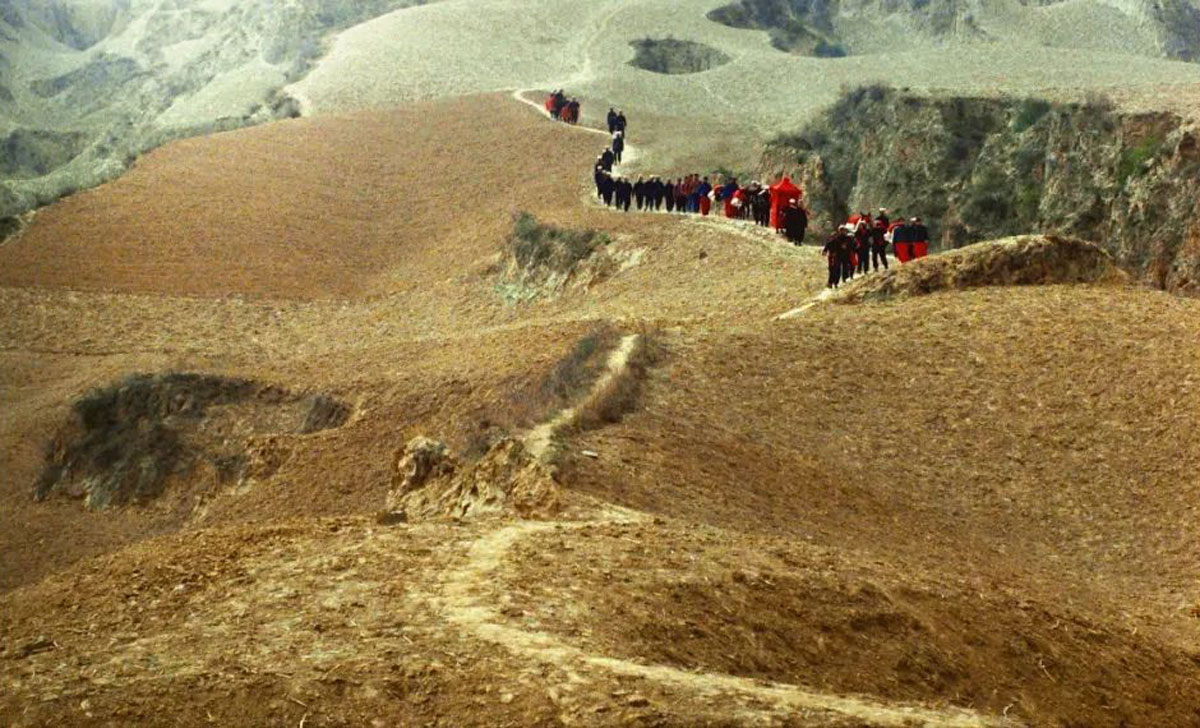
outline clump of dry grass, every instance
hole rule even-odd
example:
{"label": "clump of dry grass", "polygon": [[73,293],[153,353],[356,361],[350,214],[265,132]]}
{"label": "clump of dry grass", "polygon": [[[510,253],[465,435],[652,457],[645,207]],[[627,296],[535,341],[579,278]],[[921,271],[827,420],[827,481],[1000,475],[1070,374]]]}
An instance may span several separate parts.
{"label": "clump of dry grass", "polygon": [[845,288],[834,300],[840,303],[854,303],[924,295],[941,290],[958,290],[977,287],[1074,283],[1124,283],[1128,277],[1117,268],[1110,256],[1093,243],[1071,238],[1048,235],[1044,236],[1026,236],[977,244],[896,266],[880,274],[858,279]]}
{"label": "clump of dry grass", "polygon": [[[84,499],[89,508],[144,503],[162,495],[172,477],[186,473],[198,464],[207,463],[222,482],[237,478],[246,466],[245,438],[256,431],[282,429],[304,434],[340,427],[351,414],[350,406],[323,394],[301,398],[276,387],[246,379],[172,371],[164,374],[133,374],[109,386],[95,389],[74,401],[72,415],[48,445],[43,470],[33,490],[38,501],[57,493]],[[237,414],[222,411],[240,405],[244,410]]]}
{"label": "clump of dry grass", "polygon": [[468,434],[462,448],[463,457],[468,460],[475,460],[483,456],[498,442],[510,436],[515,429],[531,427],[548,419],[586,395],[593,385],[603,374],[609,354],[618,341],[618,332],[607,323],[600,323],[579,338],[565,354],[535,382],[517,389],[509,396],[505,410],[479,422],[477,427]]}
{"label": "clump of dry grass", "polygon": [[614,373],[576,409],[576,426],[581,430],[596,429],[605,425],[617,422],[626,414],[636,409],[646,380],[647,371],[659,361],[662,355],[661,336],[656,330],[642,328],[634,342],[623,367]]}

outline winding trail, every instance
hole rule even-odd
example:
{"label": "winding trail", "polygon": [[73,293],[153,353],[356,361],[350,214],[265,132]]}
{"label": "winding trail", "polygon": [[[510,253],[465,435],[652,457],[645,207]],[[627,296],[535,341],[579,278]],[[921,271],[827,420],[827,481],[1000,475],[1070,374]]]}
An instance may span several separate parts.
{"label": "winding trail", "polygon": [[579,405],[562,410],[553,418],[535,427],[526,435],[525,444],[527,451],[539,460],[545,456],[553,439],[565,428],[575,423],[581,407],[601,395],[613,382],[627,374],[629,358],[641,340],[638,334],[624,335],[607,359],[605,372],[597,380],[589,393]]}
{"label": "winding trail", "polygon": [[[770,683],[724,674],[689,671],[662,665],[651,665],[588,653],[550,633],[523,629],[506,624],[502,613],[480,593],[480,585],[493,585],[504,582],[507,555],[519,541],[546,533],[585,527],[596,521],[572,522],[522,521],[498,528],[474,542],[468,550],[465,563],[444,573],[439,594],[433,598],[438,611],[450,622],[478,639],[501,646],[524,659],[565,670],[574,677],[596,670],[620,676],[642,679],[691,693],[698,698],[719,698],[724,710],[745,720],[761,720],[767,715],[782,717],[801,715],[809,719],[824,717],[835,721],[850,718],[870,726],[907,727],[918,725],[945,728],[981,728],[1017,725],[1005,719],[986,716],[961,708],[930,708],[913,704],[890,704],[864,697],[814,692],[795,685]],[[599,516],[601,521],[611,523],[635,523],[647,519],[644,514],[608,506]]]}
{"label": "winding trail", "polygon": [[[720,225],[734,233],[757,242],[768,242],[765,237],[773,237],[769,233],[765,236],[758,232],[760,228],[744,221],[729,219],[719,215],[712,215],[703,217],[686,216],[681,219],[693,220],[697,224]],[[796,307],[773,317],[777,321],[793,319],[831,298],[835,292],[829,289],[824,289]],[[548,114],[542,105],[526,97],[527,89],[516,89],[511,94],[513,99],[534,109],[542,116],[549,118]],[[616,167],[623,168],[632,165],[640,156],[635,146],[626,141],[623,162]],[[599,135],[608,140],[608,134],[604,130],[586,126],[563,124],[565,128]],[[584,200],[598,205],[593,195],[587,193]]]}
{"label": "winding trail", "polygon": [[[729,715],[750,722],[801,716],[814,725],[851,719],[867,725],[897,727],[918,725],[949,728],[978,728],[1016,725],[1010,721],[959,708],[937,708],[905,703],[889,703],[863,696],[840,695],[813,691],[797,685],[764,682],[727,674],[690,671],[663,665],[650,665],[588,652],[567,642],[561,636],[508,624],[490,593],[510,575],[509,554],[518,542],[551,532],[578,529],[599,523],[635,523],[647,521],[648,514],[601,503],[585,521],[518,521],[501,525],[470,544],[460,564],[443,571],[424,597],[458,630],[479,640],[500,646],[519,658],[565,670],[574,682],[596,672],[643,680],[684,692],[718,706]],[[614,380],[627,374],[629,359],[641,340],[639,334],[629,334],[609,354],[605,371],[578,405],[562,410],[551,419],[533,428],[525,437],[526,448],[536,457],[543,458],[556,434],[575,422],[580,407],[604,392]],[[776,318],[793,318],[830,296],[826,291],[805,304]],[[512,97],[544,113],[543,109],[516,90]],[[584,127],[570,127],[606,136],[603,131]]]}

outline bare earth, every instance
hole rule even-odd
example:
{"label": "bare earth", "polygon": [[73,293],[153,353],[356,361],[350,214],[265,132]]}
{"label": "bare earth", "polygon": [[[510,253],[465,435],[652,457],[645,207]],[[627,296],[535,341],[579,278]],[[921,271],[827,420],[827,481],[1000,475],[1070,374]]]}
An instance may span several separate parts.
{"label": "bare earth", "polygon": [[[0,715],[5,725],[836,725],[1200,725],[1200,302],[1133,287],[1088,285],[977,289],[880,304],[815,305],[784,321],[775,317],[814,300],[825,278],[820,256],[743,225],[649,214],[617,215],[592,205],[585,175],[601,139],[549,122],[505,93],[299,120],[171,144],[140,160],[130,175],[41,211],[25,234],[0,248],[0,459]],[[45,445],[80,394],[133,373],[176,370],[238,376],[336,396],[354,407],[344,426],[312,434],[263,435],[254,456],[274,468],[234,487],[179,478],[154,504],[91,512],[69,498],[31,499]],[[658,351],[631,412],[607,427],[564,430],[559,475],[566,507],[558,519],[378,524],[398,447],[420,433],[466,450],[483,424],[523,435],[560,415],[523,411],[520,401],[598,323],[654,338]],[[506,303],[497,286],[496,261],[517,209],[563,226],[602,230],[627,266],[598,283],[525,304]],[[652,145],[635,137],[642,164],[656,158]]]}

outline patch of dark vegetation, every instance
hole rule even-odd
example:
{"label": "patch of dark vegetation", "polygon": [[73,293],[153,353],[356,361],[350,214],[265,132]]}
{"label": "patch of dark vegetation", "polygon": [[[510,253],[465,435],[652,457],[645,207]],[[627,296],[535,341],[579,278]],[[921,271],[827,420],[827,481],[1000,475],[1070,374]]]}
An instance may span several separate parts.
{"label": "patch of dark vegetation", "polygon": [[637,68],[661,74],[687,74],[703,72],[729,63],[731,59],[728,55],[713,47],[692,41],[668,38],[647,38],[631,41],[630,45],[635,49],[635,55],[629,64]]}
{"label": "patch of dark vegetation", "polygon": [[70,89],[75,91],[61,100],[67,103],[86,100],[94,101],[111,95],[136,78],[147,73],[131,58],[100,52],[85,65],[75,70],[55,77],[35,80],[30,83],[30,90],[35,94],[44,98],[55,97]]}
{"label": "patch of dark vegetation", "polygon": [[735,28],[767,31],[772,46],[782,51],[795,54],[829,58],[847,56],[850,50],[836,37],[833,21],[837,8],[836,3],[823,0],[740,0],[709,12],[707,16],[712,21]]}
{"label": "patch of dark vegetation", "polygon": [[610,240],[606,234],[591,230],[573,230],[539,222],[535,216],[527,212],[520,212],[515,218],[512,231],[508,239],[508,246],[512,256],[520,268],[527,270],[543,268],[562,273],[568,272],[577,264],[588,257],[597,247],[608,244]]}
{"label": "patch of dark vegetation", "polygon": [[73,402],[72,416],[48,446],[44,469],[33,490],[38,501],[55,494],[84,499],[89,508],[146,503],[162,495],[172,480],[205,465],[223,483],[239,478],[247,462],[246,446],[249,436],[264,433],[305,433],[340,426],[349,416],[349,407],[327,396],[298,397],[276,387],[242,379],[191,373],[135,374],[110,386],[91,391]]}
{"label": "patch of dark vegetation", "polygon": [[1160,152],[1163,146],[1163,139],[1154,134],[1152,134],[1141,140],[1122,149],[1117,175],[1121,186],[1124,186],[1130,177],[1145,171],[1148,165]]}
{"label": "patch of dark vegetation", "polygon": [[20,220],[14,216],[0,217],[0,243],[4,242],[11,236],[20,231],[22,227]]}
{"label": "patch of dark vegetation", "polygon": [[1149,5],[1147,9],[1157,21],[1157,25],[1160,29],[1160,39],[1163,54],[1168,58],[1191,62],[1200,62],[1200,7],[1186,0],[1160,0]]}
{"label": "patch of dark vegetation", "polygon": [[822,58],[840,58],[848,55],[847,49],[841,44],[836,42],[831,43],[821,38],[814,47],[812,55]]}
{"label": "patch of dark vegetation", "polygon": [[553,417],[557,412],[575,405],[587,393],[605,369],[609,354],[619,340],[619,333],[608,324],[601,322],[573,343],[571,348],[544,373],[526,380],[513,383],[513,389],[501,407],[478,420],[466,435],[462,451],[465,458],[475,460],[487,453],[493,445],[520,430],[528,429]]}
{"label": "patch of dark vegetation", "polygon": [[74,159],[82,151],[86,141],[86,135],[74,132],[58,132],[46,130],[16,129],[0,140],[0,176],[16,179],[42,176]]}
{"label": "patch of dark vegetation", "polygon": [[1013,132],[1021,133],[1035,124],[1051,110],[1052,105],[1045,99],[1029,98],[1021,101],[1011,122]]}
{"label": "patch of dark vegetation", "polygon": [[347,404],[323,394],[319,394],[310,398],[310,403],[307,413],[299,431],[302,434],[309,434],[342,426],[350,417],[351,409]]}
{"label": "patch of dark vegetation", "polygon": [[659,331],[643,327],[628,357],[624,370],[607,381],[604,387],[580,406],[577,413],[577,427],[582,430],[591,430],[618,422],[626,415],[637,409],[642,396],[649,369],[658,364],[663,354],[662,340]]}

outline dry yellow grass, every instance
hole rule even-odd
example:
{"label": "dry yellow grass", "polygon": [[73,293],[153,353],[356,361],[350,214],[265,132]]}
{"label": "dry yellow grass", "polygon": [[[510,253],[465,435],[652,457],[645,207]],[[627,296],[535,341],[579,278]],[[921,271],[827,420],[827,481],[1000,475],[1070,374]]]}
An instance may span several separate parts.
{"label": "dry yellow grass", "polygon": [[[291,123],[181,143],[145,159],[137,175],[45,211],[18,244],[0,250],[0,371],[1,531],[0,716],[33,724],[88,721],[356,723],[447,720],[463,725],[799,722],[806,725],[886,724],[912,714],[944,726],[1025,721],[1184,724],[1194,715],[1200,626],[1194,615],[1200,492],[1200,302],[1127,287],[1037,286],[944,292],[895,303],[816,307],[785,323],[772,318],[822,289],[824,262],[763,232],[717,221],[606,212],[589,203],[585,175],[597,138],[552,124],[504,97],[477,97],[376,114]],[[77,394],[135,371],[198,370],[333,394],[355,408],[347,425],[317,434],[264,436],[254,453],[275,470],[199,502],[169,497],[150,507],[88,513],[75,501],[31,502],[41,451]],[[635,408],[614,423],[570,435],[561,471],[563,522],[377,525],[397,447],[419,433],[462,448],[484,427],[511,424],[513,397],[539,382],[600,321],[627,335],[643,324],[660,330],[661,356],[646,370]],[[600,284],[527,305],[507,305],[495,287],[495,258],[517,207],[561,226],[601,229],[632,264]],[[297,214],[310,266],[242,221],[193,252],[159,250],[173,223],[198,236],[202,225],[177,218],[251,195],[257,185],[278,191],[282,212],[264,206],[258,219],[288,229]],[[401,184],[422,171],[495,191],[476,206],[444,187],[399,214],[379,208],[411,199]],[[287,149],[291,133],[315,156],[287,172],[296,200],[250,152]],[[337,245],[322,236],[354,219],[363,236]],[[353,149],[356,129],[390,150],[381,155]],[[489,125],[463,121],[473,110],[487,113]],[[798,656],[795,634],[818,646]],[[821,595],[810,612],[797,594]]]}

